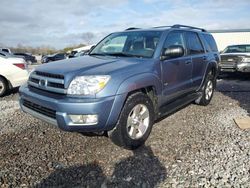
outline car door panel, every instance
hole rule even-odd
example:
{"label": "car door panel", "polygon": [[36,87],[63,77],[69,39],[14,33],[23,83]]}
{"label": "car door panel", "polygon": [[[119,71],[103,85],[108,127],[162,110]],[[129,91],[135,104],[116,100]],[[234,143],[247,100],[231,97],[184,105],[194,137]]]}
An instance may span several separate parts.
{"label": "car door panel", "polygon": [[[189,56],[184,55],[183,57],[175,58],[166,60],[161,62],[162,70],[163,93],[163,104],[165,104],[189,92],[190,92],[192,85],[192,64],[191,57]],[[171,45],[182,45],[185,50],[186,48],[184,32],[178,31],[177,32],[173,32],[168,35],[166,40],[165,43],[164,48],[166,48]]]}

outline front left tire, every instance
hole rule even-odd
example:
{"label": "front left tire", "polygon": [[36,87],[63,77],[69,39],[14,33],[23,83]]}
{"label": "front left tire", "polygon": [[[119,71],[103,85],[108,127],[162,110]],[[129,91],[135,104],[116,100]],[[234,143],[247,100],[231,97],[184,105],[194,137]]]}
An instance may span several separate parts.
{"label": "front left tire", "polygon": [[113,142],[114,143],[119,146],[128,149],[135,149],[143,145],[149,136],[154,122],[154,108],[153,103],[149,97],[145,93],[138,92],[129,96],[126,101],[121,112],[120,116],[115,128],[111,131],[108,132],[108,135]]}

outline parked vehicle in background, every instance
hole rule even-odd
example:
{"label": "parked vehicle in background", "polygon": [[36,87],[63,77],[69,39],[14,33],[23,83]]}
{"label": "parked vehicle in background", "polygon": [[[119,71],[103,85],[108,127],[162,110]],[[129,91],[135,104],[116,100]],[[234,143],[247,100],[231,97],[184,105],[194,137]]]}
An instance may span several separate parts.
{"label": "parked vehicle in background", "polygon": [[16,55],[20,56],[24,58],[28,64],[37,63],[37,61],[36,57],[29,53],[14,53],[14,55]]}
{"label": "parked vehicle in background", "polygon": [[85,46],[78,48],[77,48],[71,51],[71,52],[68,57],[71,58],[78,57],[88,53],[95,45],[94,44],[92,45]]}
{"label": "parked vehicle in background", "polygon": [[88,55],[82,57],[65,60],[51,64],[38,66],[31,74],[27,85],[20,88],[20,104],[23,111],[52,124],[66,131],[89,132],[106,132],[114,143],[125,148],[134,149],[144,144],[150,133],[155,120],[164,117],[168,114],[194,101],[200,105],[208,105],[213,97],[220,58],[215,41],[211,35],[203,29],[180,25],[145,29],[131,29],[121,32],[112,33],[105,38],[92,49]]}
{"label": "parked vehicle in background", "polygon": [[76,53],[72,56],[73,55],[69,56],[69,58],[73,58],[83,56],[87,54],[89,52],[87,51],[81,51]]}
{"label": "parked vehicle in background", "polygon": [[9,58],[0,56],[0,97],[4,96],[9,90],[13,88],[18,87],[26,82],[28,78],[27,64],[26,63],[23,59],[17,58]]}
{"label": "parked vehicle in background", "polygon": [[11,54],[11,50],[8,48],[0,48],[0,51],[6,52]]}
{"label": "parked vehicle in background", "polygon": [[41,61],[42,63],[46,63],[54,61],[63,60],[61,59],[66,59],[67,57],[66,53],[55,53],[57,54],[47,55],[43,56]]}
{"label": "parked vehicle in background", "polygon": [[221,54],[221,62],[219,65],[221,73],[222,72],[250,72],[250,44],[243,44],[241,45],[231,45],[227,47],[226,48]]}
{"label": "parked vehicle in background", "polygon": [[0,51],[0,56],[4,57],[13,58],[21,58],[25,60],[25,58],[23,56],[15,55],[14,54],[2,51]]}

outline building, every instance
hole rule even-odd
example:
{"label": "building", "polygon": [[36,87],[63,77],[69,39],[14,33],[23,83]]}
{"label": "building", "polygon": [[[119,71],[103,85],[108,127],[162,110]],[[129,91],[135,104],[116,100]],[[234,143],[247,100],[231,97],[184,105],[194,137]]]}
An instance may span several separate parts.
{"label": "building", "polygon": [[211,30],[209,31],[214,37],[216,41],[219,51],[221,51],[225,49],[228,45],[246,44],[250,44],[250,29],[233,29],[229,30]]}

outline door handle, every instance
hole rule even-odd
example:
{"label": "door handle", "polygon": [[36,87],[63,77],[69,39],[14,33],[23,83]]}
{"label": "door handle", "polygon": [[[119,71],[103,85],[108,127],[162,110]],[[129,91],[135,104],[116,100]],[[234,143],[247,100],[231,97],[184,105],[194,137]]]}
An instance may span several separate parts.
{"label": "door handle", "polygon": [[187,65],[193,63],[190,61],[186,61],[185,64]]}

